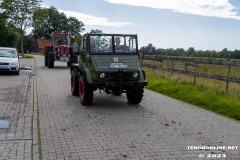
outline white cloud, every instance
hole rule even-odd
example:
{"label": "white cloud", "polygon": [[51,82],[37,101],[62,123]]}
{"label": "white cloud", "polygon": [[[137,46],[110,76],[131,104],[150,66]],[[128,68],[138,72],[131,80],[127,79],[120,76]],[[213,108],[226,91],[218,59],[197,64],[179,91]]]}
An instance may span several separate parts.
{"label": "white cloud", "polygon": [[234,6],[227,0],[104,0],[110,3],[118,4],[122,4],[134,6],[148,7],[156,9],[167,9],[171,10],[175,12],[190,14],[205,16],[217,17],[224,18],[236,19],[240,20],[240,16],[239,16],[235,6]]}
{"label": "white cloud", "polygon": [[89,15],[83,13],[68,11],[60,10],[58,11],[63,12],[65,13],[67,17],[75,17],[79,20],[81,21],[86,25],[92,25],[107,26],[116,27],[120,27],[131,24],[130,22],[117,22],[111,21],[106,18],[97,17]]}
{"label": "white cloud", "polygon": [[[132,24],[129,22],[125,22],[111,21],[106,18],[98,17],[90,15],[84,14],[85,13],[75,12],[71,11],[59,10],[59,12],[63,12],[67,17],[75,17],[80,21],[82,21],[85,25],[89,25],[104,26],[116,27],[120,27]],[[49,8],[49,6],[42,5],[42,7]]]}

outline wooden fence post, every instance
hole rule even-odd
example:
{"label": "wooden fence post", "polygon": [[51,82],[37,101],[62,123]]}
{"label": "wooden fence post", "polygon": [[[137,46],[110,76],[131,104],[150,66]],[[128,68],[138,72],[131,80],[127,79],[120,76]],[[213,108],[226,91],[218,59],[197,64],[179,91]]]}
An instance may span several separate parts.
{"label": "wooden fence post", "polygon": [[[171,68],[172,70],[173,68],[173,58],[171,61]],[[171,76],[173,73],[173,71],[171,70]]]}
{"label": "wooden fence post", "polygon": [[[228,91],[229,85],[229,81],[226,81],[226,85],[225,90]],[[231,70],[230,65],[228,65],[228,73],[227,75],[229,78],[230,74],[230,68]]]}
{"label": "wooden fence post", "polygon": [[[197,64],[195,60],[195,69],[194,70],[196,74],[197,68]],[[197,76],[195,74],[194,76],[194,84],[196,84],[196,80]]]}

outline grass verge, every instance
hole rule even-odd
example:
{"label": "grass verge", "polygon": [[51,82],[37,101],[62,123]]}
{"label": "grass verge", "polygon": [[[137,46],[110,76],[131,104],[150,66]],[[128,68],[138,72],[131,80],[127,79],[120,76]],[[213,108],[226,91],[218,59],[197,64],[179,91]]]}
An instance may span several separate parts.
{"label": "grass verge", "polygon": [[205,86],[193,85],[192,83],[182,82],[178,82],[180,81],[169,79],[171,78],[161,77],[157,72],[150,69],[145,69],[147,78],[148,84],[147,88],[152,90],[169,96],[180,100],[188,103],[196,105],[215,112],[222,114],[235,119],[240,120],[240,104],[239,97],[238,97],[227,95],[225,93],[218,90],[204,87]]}
{"label": "grass verge", "polygon": [[34,58],[34,57],[28,54],[23,54],[23,58],[27,59],[31,59]]}
{"label": "grass verge", "polygon": [[31,52],[30,55],[37,55],[44,56],[44,53],[40,52],[39,53],[37,52]]}

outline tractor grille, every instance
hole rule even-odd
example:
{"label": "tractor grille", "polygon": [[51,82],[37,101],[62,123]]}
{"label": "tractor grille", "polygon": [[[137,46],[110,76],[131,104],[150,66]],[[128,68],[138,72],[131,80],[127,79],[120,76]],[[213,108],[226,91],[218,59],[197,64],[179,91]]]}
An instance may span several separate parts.
{"label": "tractor grille", "polygon": [[108,72],[107,71],[106,76],[107,81],[114,82],[112,81],[117,82],[125,82],[135,80],[137,79],[134,79],[131,72],[126,72],[122,73],[116,72]]}
{"label": "tractor grille", "polygon": [[[96,70],[99,71],[110,71],[108,70],[114,71],[118,71],[123,69],[125,71],[133,71],[138,70],[139,64],[138,66],[137,57],[136,55],[102,55],[93,55],[92,58],[93,63]],[[126,66],[126,68],[113,68],[109,67],[114,63],[118,64],[122,64]],[[114,60],[116,57],[117,61],[115,62]]]}

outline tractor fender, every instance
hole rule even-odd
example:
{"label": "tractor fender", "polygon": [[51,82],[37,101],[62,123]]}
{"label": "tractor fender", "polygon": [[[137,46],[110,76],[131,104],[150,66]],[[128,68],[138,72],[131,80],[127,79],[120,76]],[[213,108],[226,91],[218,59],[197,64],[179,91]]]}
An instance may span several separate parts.
{"label": "tractor fender", "polygon": [[141,70],[140,73],[140,79],[141,81],[145,81],[146,77],[145,75],[145,71],[143,70]]}
{"label": "tractor fender", "polygon": [[79,69],[79,65],[74,63],[71,64],[70,74],[74,73],[73,74],[74,76],[78,76]]}
{"label": "tractor fender", "polygon": [[82,74],[85,74],[87,78],[87,82],[90,84],[94,83],[93,82],[92,74],[91,73],[88,69],[84,68],[80,71],[84,73],[80,73]]}

